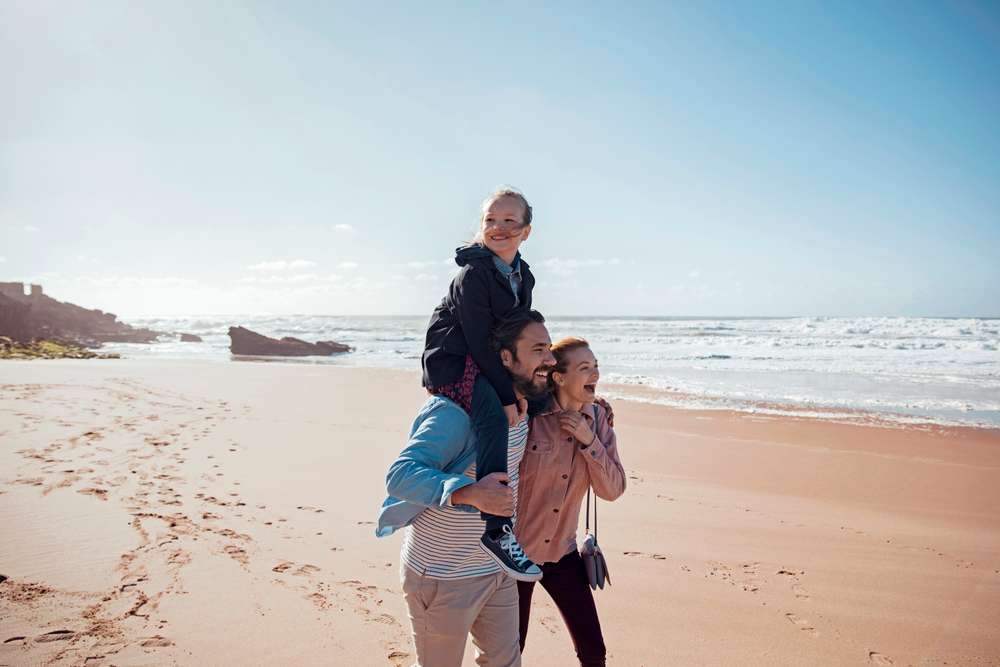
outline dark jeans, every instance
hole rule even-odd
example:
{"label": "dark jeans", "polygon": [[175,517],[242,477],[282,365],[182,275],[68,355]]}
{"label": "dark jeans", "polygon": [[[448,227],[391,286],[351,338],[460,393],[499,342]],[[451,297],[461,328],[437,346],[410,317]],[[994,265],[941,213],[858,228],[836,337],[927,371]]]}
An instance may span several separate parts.
{"label": "dark jeans", "polygon": [[[509,429],[508,421],[496,392],[485,376],[479,375],[476,379],[473,389],[470,415],[473,429],[477,438],[476,476],[478,480],[494,472],[507,472],[508,437]],[[482,512],[481,516],[486,523],[486,531],[499,529],[504,525],[511,525],[511,519]]]}
{"label": "dark jeans", "polygon": [[[539,581],[555,603],[561,614],[572,639],[581,667],[604,667],[606,663],[606,649],[592,591],[589,585],[583,561],[577,550],[573,550],[557,562],[540,564],[544,577]],[[531,601],[535,582],[519,582],[520,642],[522,653],[525,646],[530,616]]]}

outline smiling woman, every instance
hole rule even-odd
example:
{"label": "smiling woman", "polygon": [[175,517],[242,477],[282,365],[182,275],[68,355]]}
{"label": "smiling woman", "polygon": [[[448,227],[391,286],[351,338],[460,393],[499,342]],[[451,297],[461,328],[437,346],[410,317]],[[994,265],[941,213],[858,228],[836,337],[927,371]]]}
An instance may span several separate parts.
{"label": "smiling woman", "polygon": [[[533,418],[520,471],[521,491],[518,500],[516,533],[527,554],[543,571],[542,586],[551,597],[563,616],[581,667],[604,667],[606,660],[606,648],[584,561],[577,549],[576,533],[582,499],[591,487],[601,499],[615,500],[624,492],[626,484],[624,469],[618,454],[616,437],[605,409],[594,403],[596,386],[600,376],[597,361],[586,340],[579,338],[564,338],[550,348],[556,361],[549,374],[549,385],[553,392],[548,405]],[[523,652],[528,631],[534,583],[519,582],[520,641]]]}

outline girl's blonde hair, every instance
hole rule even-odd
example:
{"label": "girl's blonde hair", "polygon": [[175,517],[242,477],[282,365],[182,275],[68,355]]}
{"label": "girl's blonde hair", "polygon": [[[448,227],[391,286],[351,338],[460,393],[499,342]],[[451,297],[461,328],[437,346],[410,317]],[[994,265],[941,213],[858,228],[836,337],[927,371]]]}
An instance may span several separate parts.
{"label": "girl's blonde hair", "polygon": [[[513,197],[519,200],[523,208],[523,221],[526,226],[532,224],[532,208],[524,195],[517,189],[507,186],[503,186],[498,188],[481,203],[481,217],[485,214],[486,210],[497,200],[503,197]],[[477,229],[472,240],[473,243],[483,243],[481,224]]]}

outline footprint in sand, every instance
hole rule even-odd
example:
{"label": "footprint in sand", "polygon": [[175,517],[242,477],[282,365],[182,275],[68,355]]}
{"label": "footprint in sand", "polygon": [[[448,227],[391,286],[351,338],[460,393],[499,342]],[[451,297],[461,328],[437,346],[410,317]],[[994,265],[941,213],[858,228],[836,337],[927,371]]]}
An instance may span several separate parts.
{"label": "footprint in sand", "polygon": [[396,667],[400,667],[410,661],[410,653],[396,649],[389,652],[386,657]]}
{"label": "footprint in sand", "polygon": [[657,553],[648,553],[636,551],[625,551],[622,555],[634,557],[649,558],[657,560],[666,560],[668,556]]}
{"label": "footprint in sand", "polygon": [[540,621],[541,625],[553,635],[557,634],[559,627],[559,625],[555,618],[550,616],[541,617]]}
{"label": "footprint in sand", "polygon": [[34,638],[34,642],[39,643],[44,643],[58,641],[68,640],[74,637],[76,633],[69,630],[54,630]]}
{"label": "footprint in sand", "polygon": [[166,647],[173,646],[174,642],[166,638],[159,635],[155,635],[140,642],[140,645],[144,647]]}
{"label": "footprint in sand", "polygon": [[318,593],[312,593],[306,597],[313,602],[319,609],[325,609],[330,607],[331,605],[327,598],[323,594],[316,592]]}
{"label": "footprint in sand", "polygon": [[103,500],[107,500],[107,495],[108,491],[106,489],[96,488],[85,488],[77,491],[77,493],[88,495],[92,495],[99,498]]}
{"label": "footprint in sand", "polygon": [[885,667],[895,664],[889,657],[874,651],[870,651],[868,655],[868,660],[869,664],[876,665],[880,667]]}
{"label": "footprint in sand", "polygon": [[297,506],[297,509],[305,511],[308,511],[316,513],[322,513],[325,511],[322,509],[310,506]]}
{"label": "footprint in sand", "polygon": [[294,563],[289,561],[282,561],[273,567],[271,571],[282,573],[294,566]]}
{"label": "footprint in sand", "polygon": [[228,545],[224,547],[223,551],[242,565],[247,565],[249,561],[246,551],[243,549],[234,545]]}
{"label": "footprint in sand", "polygon": [[819,636],[819,632],[813,627],[809,621],[790,612],[785,614],[787,619],[801,630],[805,632],[814,638]]}
{"label": "footprint in sand", "polygon": [[293,574],[299,576],[310,576],[321,571],[321,568],[310,564],[304,564],[296,570]]}

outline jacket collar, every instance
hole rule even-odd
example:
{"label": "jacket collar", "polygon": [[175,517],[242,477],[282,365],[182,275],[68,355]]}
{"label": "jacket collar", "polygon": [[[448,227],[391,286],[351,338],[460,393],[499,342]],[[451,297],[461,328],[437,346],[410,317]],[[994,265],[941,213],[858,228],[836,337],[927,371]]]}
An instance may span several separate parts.
{"label": "jacket collar", "polygon": [[[553,414],[557,414],[565,411],[556,399],[555,395],[553,392],[550,396],[549,402],[545,409],[544,409],[535,416],[539,417]],[[581,413],[588,422],[593,422],[594,418],[593,404],[584,404]]]}

